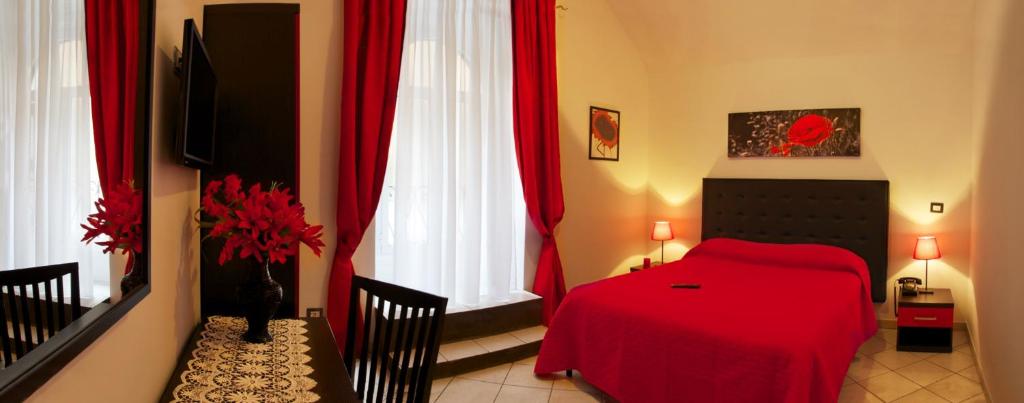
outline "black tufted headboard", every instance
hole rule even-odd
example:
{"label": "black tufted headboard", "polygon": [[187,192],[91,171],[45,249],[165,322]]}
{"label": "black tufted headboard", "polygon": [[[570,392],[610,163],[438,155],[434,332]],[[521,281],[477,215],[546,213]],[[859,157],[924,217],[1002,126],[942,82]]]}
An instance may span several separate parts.
{"label": "black tufted headboard", "polygon": [[850,250],[862,257],[868,264],[871,277],[872,298],[874,302],[885,302],[887,293],[886,285],[888,250],[889,182],[882,180],[816,180],[794,179],[731,179],[705,178],[703,184],[702,240],[717,237],[726,237],[760,242],[781,243],[813,243],[837,246]]}

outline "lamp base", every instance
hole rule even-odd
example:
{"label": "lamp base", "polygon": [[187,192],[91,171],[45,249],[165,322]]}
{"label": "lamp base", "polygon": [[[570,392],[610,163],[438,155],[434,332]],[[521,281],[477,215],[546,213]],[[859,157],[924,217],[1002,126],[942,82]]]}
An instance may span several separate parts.
{"label": "lamp base", "polygon": [[920,288],[916,291],[920,294],[934,294],[934,292],[932,289],[924,288]]}

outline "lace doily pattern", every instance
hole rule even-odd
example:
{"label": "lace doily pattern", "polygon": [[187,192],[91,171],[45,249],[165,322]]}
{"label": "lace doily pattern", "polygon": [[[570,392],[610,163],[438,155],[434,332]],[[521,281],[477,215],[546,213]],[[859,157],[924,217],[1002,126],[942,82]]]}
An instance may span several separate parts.
{"label": "lace doily pattern", "polygon": [[317,401],[321,398],[310,390],[317,384],[309,375],[314,371],[308,364],[311,359],[308,352],[305,322],[291,319],[272,320],[268,327],[274,341],[264,344],[251,344],[240,339],[247,327],[245,318],[213,316],[207,322],[185,371],[181,374],[181,382],[173,391],[173,402],[230,402],[234,403],[283,402],[301,403]]}

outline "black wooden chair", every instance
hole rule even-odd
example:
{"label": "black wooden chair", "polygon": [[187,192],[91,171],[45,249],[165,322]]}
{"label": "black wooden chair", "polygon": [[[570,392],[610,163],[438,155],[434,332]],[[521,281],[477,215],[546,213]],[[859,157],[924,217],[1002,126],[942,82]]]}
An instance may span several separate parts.
{"label": "black wooden chair", "polygon": [[[77,262],[31,268],[0,271],[0,322],[3,326],[3,330],[0,334],[0,347],[3,353],[3,367],[7,367],[81,316],[80,291]],[[64,301],[65,276],[69,276],[70,300],[67,306]]]}
{"label": "black wooden chair", "polygon": [[[365,402],[429,402],[433,371],[437,359],[444,316],[446,311],[447,298],[359,276],[353,276],[344,359],[359,398]],[[357,333],[357,321],[360,314],[364,317],[361,333]],[[365,292],[365,303],[360,313],[360,303]]]}

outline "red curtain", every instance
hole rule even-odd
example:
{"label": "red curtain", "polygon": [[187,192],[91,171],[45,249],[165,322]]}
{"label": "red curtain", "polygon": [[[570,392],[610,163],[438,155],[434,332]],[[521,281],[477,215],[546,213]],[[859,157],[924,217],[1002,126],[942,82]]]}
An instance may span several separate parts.
{"label": "red curtain", "polygon": [[339,180],[337,198],[337,248],[330,275],[328,289],[327,316],[340,350],[345,344],[349,296],[354,269],[351,258],[376,210],[383,185],[396,102],[405,24],[406,0],[346,0],[344,11],[344,40],[339,168]]}
{"label": "red curtain", "polygon": [[136,101],[136,92],[138,69],[139,2],[135,0],[85,0],[85,30],[95,147],[101,189],[105,195],[116,185],[133,178]]}
{"label": "red curtain", "polygon": [[548,324],[566,293],[563,272],[554,236],[554,229],[563,217],[564,208],[560,170],[555,41],[555,0],[512,0],[512,14],[514,74],[513,85],[514,127],[517,155],[528,215],[543,239],[534,285],[533,292],[543,297],[543,322]]}

